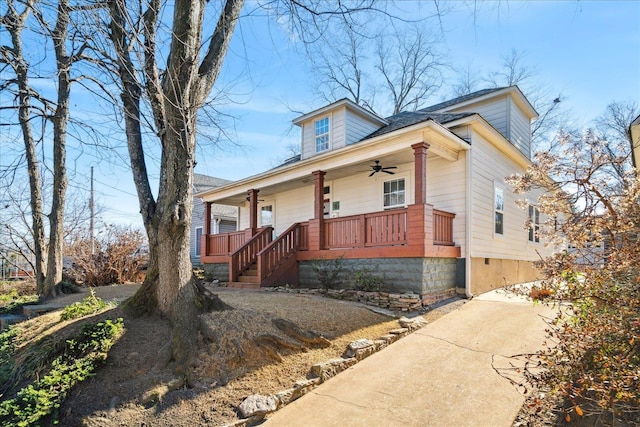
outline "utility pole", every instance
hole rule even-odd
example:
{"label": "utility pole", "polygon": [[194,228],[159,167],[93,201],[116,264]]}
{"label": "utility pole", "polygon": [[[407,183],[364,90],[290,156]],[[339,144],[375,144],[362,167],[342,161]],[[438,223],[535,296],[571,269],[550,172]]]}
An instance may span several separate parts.
{"label": "utility pole", "polygon": [[95,252],[94,231],[94,168],[95,167],[91,166],[90,197],[89,205],[90,211],[90,233],[91,249],[91,253],[93,256]]}

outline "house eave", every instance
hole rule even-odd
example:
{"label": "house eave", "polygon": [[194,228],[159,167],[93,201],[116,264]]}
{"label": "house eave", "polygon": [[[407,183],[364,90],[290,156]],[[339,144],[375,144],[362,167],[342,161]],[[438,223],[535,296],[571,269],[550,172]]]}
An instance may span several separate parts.
{"label": "house eave", "polygon": [[469,150],[469,144],[443,126],[430,119],[424,122],[353,144],[306,159],[239,180],[225,186],[215,188],[196,195],[206,201],[229,201],[235,197],[236,201],[240,201],[239,195],[244,194],[250,189],[281,184],[287,182],[298,180],[302,182],[310,178],[310,174],[315,170],[334,171],[347,166],[370,161],[400,150],[405,150],[411,156],[410,146],[415,143],[426,141],[431,145],[430,152],[452,161],[456,160],[458,151]]}
{"label": "house eave", "polygon": [[358,114],[383,126],[389,124],[386,120],[380,117],[346,98],[344,98],[335,102],[298,117],[291,121],[292,123],[299,126],[304,122],[315,117],[322,116],[329,112],[343,107],[353,111]]}
{"label": "house eave", "polygon": [[519,88],[520,87],[514,85],[483,95],[460,102],[435,111],[433,112],[443,112],[457,110],[465,106],[477,103],[504,95],[512,95],[515,101],[518,105],[521,108],[526,112],[530,119],[535,120],[539,115],[538,113]]}

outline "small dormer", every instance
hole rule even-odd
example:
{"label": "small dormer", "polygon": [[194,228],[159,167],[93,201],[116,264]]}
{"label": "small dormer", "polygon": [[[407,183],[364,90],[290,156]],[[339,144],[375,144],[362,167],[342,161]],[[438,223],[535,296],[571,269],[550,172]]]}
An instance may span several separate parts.
{"label": "small dormer", "polygon": [[294,124],[302,127],[301,138],[301,158],[304,159],[349,145],[359,141],[381,127],[387,124],[385,120],[372,113],[348,99],[343,99],[292,120]]}
{"label": "small dormer", "polygon": [[440,113],[449,112],[454,113],[469,112],[478,113],[524,154],[531,159],[531,122],[538,117],[537,112],[517,86],[511,86],[502,88],[486,89],[439,104],[426,108],[430,112],[436,112]]}

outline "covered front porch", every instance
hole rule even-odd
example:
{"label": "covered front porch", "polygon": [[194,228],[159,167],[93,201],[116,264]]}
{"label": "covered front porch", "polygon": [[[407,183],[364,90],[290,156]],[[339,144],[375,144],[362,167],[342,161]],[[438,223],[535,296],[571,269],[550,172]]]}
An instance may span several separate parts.
{"label": "covered front porch", "polygon": [[[454,240],[454,229],[455,213],[437,209],[427,202],[427,155],[430,146],[425,141],[411,145],[413,169],[412,187],[408,192],[412,193],[413,203],[401,207],[346,216],[330,217],[326,211],[326,170],[314,170],[306,180],[310,186],[313,180],[313,215],[309,220],[296,222],[274,237],[273,227],[259,224],[258,206],[262,195],[261,189],[254,188],[247,190],[245,197],[248,203],[248,227],[242,231],[220,234],[211,234],[211,225],[206,222],[201,250],[203,263],[228,266],[228,282],[241,286],[269,286],[281,283],[299,283],[299,264],[320,259],[383,259],[460,258],[460,248]],[[205,218],[210,218],[209,212],[212,201],[206,201],[205,206]]]}

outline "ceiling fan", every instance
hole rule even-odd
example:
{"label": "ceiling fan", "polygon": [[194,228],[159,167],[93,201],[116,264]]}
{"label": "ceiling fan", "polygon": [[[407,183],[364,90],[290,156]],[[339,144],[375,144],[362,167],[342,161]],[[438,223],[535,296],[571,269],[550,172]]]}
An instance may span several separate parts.
{"label": "ceiling fan", "polygon": [[396,166],[386,167],[381,166],[379,160],[375,160],[375,165],[371,165],[371,167],[373,171],[369,174],[369,178],[370,177],[379,172],[383,172],[389,174],[396,174],[388,169],[397,169],[397,167]]}

